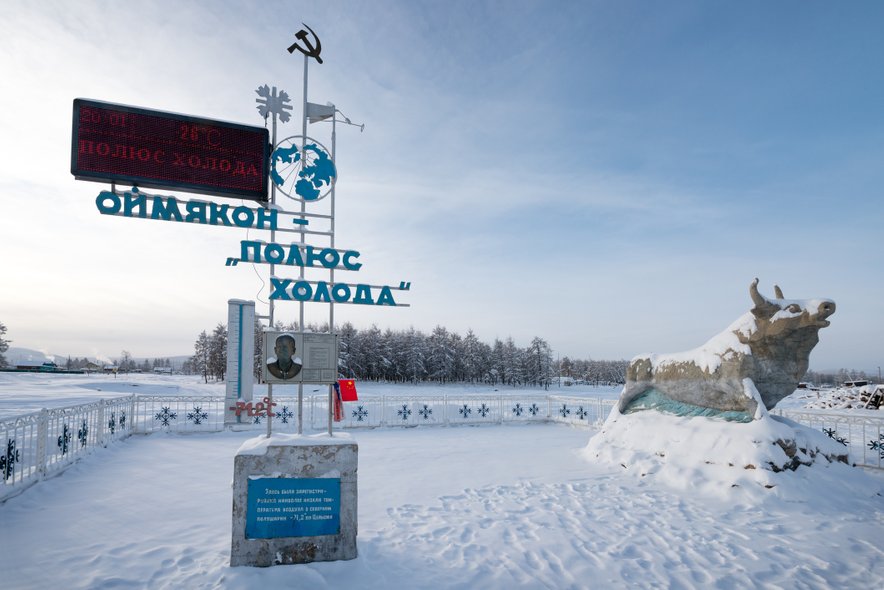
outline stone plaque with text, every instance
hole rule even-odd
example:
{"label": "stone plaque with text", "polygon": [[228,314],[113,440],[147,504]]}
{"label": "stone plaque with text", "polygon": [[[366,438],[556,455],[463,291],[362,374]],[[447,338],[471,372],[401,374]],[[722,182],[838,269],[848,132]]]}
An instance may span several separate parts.
{"label": "stone plaque with text", "polygon": [[340,499],[341,483],[339,478],[286,478],[252,477],[248,482],[245,537],[250,539],[334,535],[340,532]]}

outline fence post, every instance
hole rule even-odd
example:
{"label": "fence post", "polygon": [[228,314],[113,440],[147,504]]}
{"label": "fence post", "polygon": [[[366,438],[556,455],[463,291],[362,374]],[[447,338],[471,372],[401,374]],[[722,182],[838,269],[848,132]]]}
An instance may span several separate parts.
{"label": "fence post", "polygon": [[96,442],[106,447],[106,438],[105,429],[106,425],[105,420],[105,399],[99,400],[97,432],[96,435]]}
{"label": "fence post", "polygon": [[41,479],[45,476],[47,469],[47,462],[46,446],[48,435],[48,421],[49,411],[44,407],[40,412],[37,433],[36,458],[36,465],[38,473],[38,478]]}
{"label": "fence post", "polygon": [[129,432],[127,436],[133,434],[135,431],[136,425],[136,415],[135,411],[136,403],[136,394],[132,394],[130,398],[130,402],[128,408],[128,413],[127,420],[129,424]]}

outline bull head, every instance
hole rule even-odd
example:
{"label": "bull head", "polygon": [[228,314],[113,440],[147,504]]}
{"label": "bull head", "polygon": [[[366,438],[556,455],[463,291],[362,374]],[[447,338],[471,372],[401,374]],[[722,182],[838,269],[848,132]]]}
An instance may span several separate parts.
{"label": "bull head", "polygon": [[761,295],[758,290],[758,278],[755,279],[750,286],[750,293],[754,306],[751,311],[755,318],[760,329],[757,336],[765,335],[770,336],[779,334],[787,330],[793,330],[803,328],[820,328],[828,326],[830,322],[826,319],[835,312],[835,303],[827,299],[818,300],[794,301],[786,300],[779,286],[774,286],[776,299],[772,300]]}

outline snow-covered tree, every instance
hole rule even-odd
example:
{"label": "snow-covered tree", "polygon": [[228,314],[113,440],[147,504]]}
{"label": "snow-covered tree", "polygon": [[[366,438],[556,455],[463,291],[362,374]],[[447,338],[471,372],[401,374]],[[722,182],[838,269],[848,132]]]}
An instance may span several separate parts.
{"label": "snow-covered tree", "polygon": [[548,343],[540,337],[534,337],[526,352],[526,356],[525,377],[528,382],[548,388],[552,377],[552,351]]}
{"label": "snow-covered tree", "polygon": [[118,364],[118,370],[122,372],[127,372],[134,368],[135,365],[130,352],[126,350],[122,350]]}
{"label": "snow-covered tree", "polygon": [[208,335],[204,329],[199,335],[194,345],[194,354],[192,358],[193,367],[196,372],[203,375],[206,383],[208,383],[208,376],[210,371],[209,366],[209,361],[210,343]]}
{"label": "snow-covered tree", "polygon": [[425,336],[420,332],[411,327],[405,334],[402,344],[402,348],[404,355],[403,377],[408,381],[415,383],[423,381],[426,376],[426,353]]}
{"label": "snow-covered tree", "polygon": [[480,347],[480,343],[472,329],[468,329],[466,336],[463,338],[461,350],[461,358],[464,374],[464,379],[469,382],[474,382],[481,378],[482,372],[482,360],[480,357],[481,352]]}
{"label": "snow-covered tree", "polygon": [[512,337],[508,337],[503,345],[503,354],[502,365],[503,369],[502,376],[502,381],[506,384],[515,386],[523,383],[525,372],[523,351],[516,347]]}
{"label": "snow-covered tree", "polygon": [[209,340],[209,349],[208,358],[210,373],[217,379],[223,381],[225,376],[227,363],[227,346],[228,336],[226,324],[219,323],[215,328]]}
{"label": "snow-covered tree", "polygon": [[569,357],[565,355],[561,360],[558,367],[560,375],[564,377],[573,377],[572,373],[574,369],[574,365]]}
{"label": "snow-covered tree", "polygon": [[361,360],[359,350],[358,332],[350,322],[346,322],[338,328],[339,342],[339,351],[338,368],[339,374],[347,378],[355,378],[358,374],[362,373]]}
{"label": "snow-covered tree", "polygon": [[429,337],[426,342],[426,349],[427,353],[426,362],[426,369],[430,379],[443,383],[453,379],[454,353],[452,347],[451,338],[447,330],[441,326],[437,326]]}

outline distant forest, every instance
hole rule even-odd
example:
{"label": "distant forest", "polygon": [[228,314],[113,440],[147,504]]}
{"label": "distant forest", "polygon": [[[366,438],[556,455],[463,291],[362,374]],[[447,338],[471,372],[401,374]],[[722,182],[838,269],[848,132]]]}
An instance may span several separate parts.
{"label": "distant forest", "polygon": [[[340,340],[339,373],[342,378],[390,382],[433,383],[461,382],[516,386],[525,385],[547,387],[560,376],[597,384],[623,383],[628,360],[587,360],[566,358],[554,359],[552,350],[546,340],[535,336],[525,348],[516,345],[512,338],[496,339],[489,344],[479,340],[471,329],[464,336],[438,325],[430,334],[411,328],[404,330],[382,330],[375,325],[360,331],[349,322],[337,327]],[[226,369],[227,327],[220,322],[211,332],[201,331],[194,345],[194,355],[183,365],[183,373],[203,375],[204,379],[223,380]],[[255,353],[253,368],[256,378],[260,378],[263,355],[262,325],[256,321],[254,333]],[[290,324],[277,323],[273,328],[282,331],[298,331],[297,322]],[[328,332],[328,323],[307,326],[307,331]]]}
{"label": "distant forest", "polygon": [[[527,385],[547,387],[560,376],[595,385],[624,383],[628,360],[608,360],[578,359],[567,357],[553,358],[553,350],[543,338],[535,336],[525,348],[516,345],[512,338],[496,339],[489,344],[479,340],[470,329],[462,336],[439,325],[429,334],[413,328],[402,330],[381,329],[374,325],[361,331],[348,322],[338,327],[340,338],[339,374],[343,378],[392,382],[459,382],[514,386]],[[194,344],[194,354],[181,368],[185,374],[201,374],[205,380],[223,380],[227,361],[227,326],[220,323],[210,332],[202,331]],[[808,371],[802,380],[819,385],[829,384],[836,385],[849,380],[876,378],[864,371],[842,369],[832,372]],[[262,323],[256,321],[254,332],[255,354],[253,368],[256,378],[260,381],[263,355]],[[307,331],[322,333],[328,332],[328,324],[307,324]],[[285,324],[278,322],[273,329],[281,331],[298,331],[297,323]]]}

